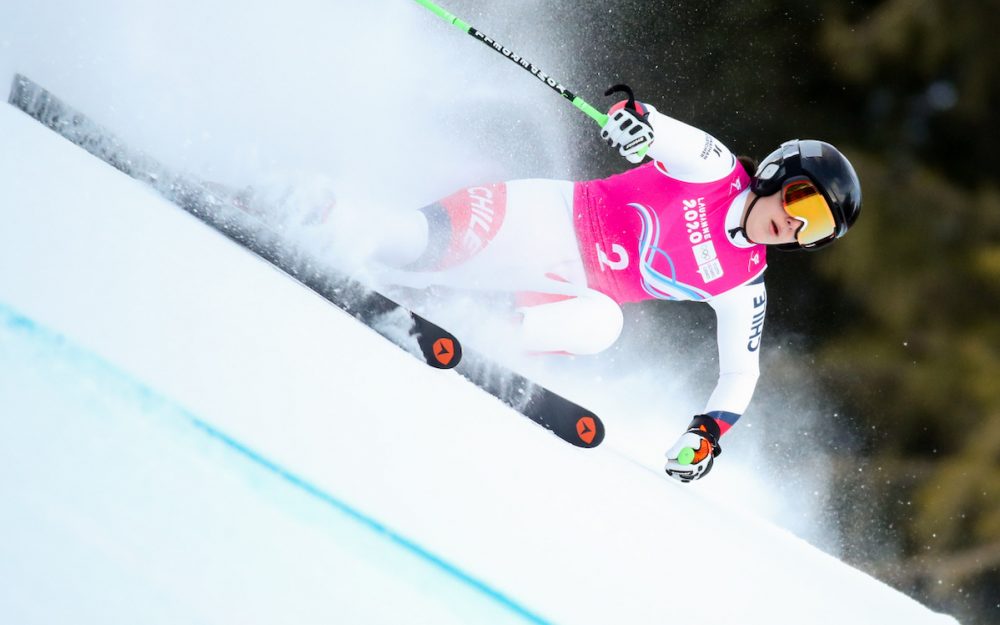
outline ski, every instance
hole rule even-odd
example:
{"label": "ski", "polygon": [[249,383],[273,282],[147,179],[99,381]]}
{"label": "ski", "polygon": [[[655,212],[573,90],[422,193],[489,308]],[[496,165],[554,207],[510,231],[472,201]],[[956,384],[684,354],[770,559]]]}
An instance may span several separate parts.
{"label": "ski", "polygon": [[[401,348],[439,369],[454,369],[475,385],[571,444],[584,448],[597,447],[605,437],[604,425],[598,417],[581,406],[472,350],[464,349],[454,336],[436,324],[350,277],[328,267],[317,267],[310,259],[282,241],[280,235],[242,206],[238,192],[170,169],[148,155],[127,145],[111,133],[30,79],[18,74],[14,78],[8,102],[73,143],[130,177],[150,186],[171,202],[288,275]],[[409,337],[401,337],[394,324],[385,323],[392,315],[409,316]]]}

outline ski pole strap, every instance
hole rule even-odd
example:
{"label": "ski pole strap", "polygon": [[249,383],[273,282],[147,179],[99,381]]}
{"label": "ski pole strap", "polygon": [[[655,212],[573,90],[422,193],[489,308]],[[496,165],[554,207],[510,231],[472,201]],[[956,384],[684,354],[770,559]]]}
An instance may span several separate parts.
{"label": "ski pole strap", "polygon": [[542,82],[568,100],[575,106],[590,117],[602,127],[606,124],[608,116],[596,109],[527,60],[507,48],[492,38],[478,30],[429,0],[414,0],[444,20],[451,24],[499,53],[533,75]]}

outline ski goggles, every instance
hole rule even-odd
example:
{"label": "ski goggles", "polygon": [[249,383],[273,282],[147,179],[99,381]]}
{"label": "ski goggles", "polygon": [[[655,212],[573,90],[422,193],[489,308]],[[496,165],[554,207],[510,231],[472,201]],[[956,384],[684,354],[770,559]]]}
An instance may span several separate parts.
{"label": "ski goggles", "polygon": [[834,237],[836,232],[836,224],[833,213],[825,198],[816,186],[807,178],[794,178],[785,182],[782,188],[782,201],[785,212],[804,223],[796,232],[796,238],[800,246],[806,247],[814,245]]}

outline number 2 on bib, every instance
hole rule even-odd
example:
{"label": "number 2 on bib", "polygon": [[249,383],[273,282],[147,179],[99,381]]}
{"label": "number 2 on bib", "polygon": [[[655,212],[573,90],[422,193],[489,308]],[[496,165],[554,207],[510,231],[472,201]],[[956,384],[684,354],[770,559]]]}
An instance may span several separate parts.
{"label": "number 2 on bib", "polygon": [[630,262],[627,250],[621,244],[612,244],[612,254],[618,258],[611,260],[608,256],[601,248],[599,244],[595,244],[602,273],[606,267],[612,270],[617,271],[627,268]]}

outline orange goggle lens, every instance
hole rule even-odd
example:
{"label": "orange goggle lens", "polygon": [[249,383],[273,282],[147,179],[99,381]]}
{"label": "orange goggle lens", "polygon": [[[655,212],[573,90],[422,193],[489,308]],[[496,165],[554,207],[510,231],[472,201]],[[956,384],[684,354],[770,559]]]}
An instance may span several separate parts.
{"label": "orange goggle lens", "polygon": [[836,231],[836,226],[833,214],[825,198],[811,182],[801,180],[788,183],[783,187],[782,200],[785,211],[793,217],[804,222],[795,235],[799,244],[805,246],[811,245],[832,237]]}

